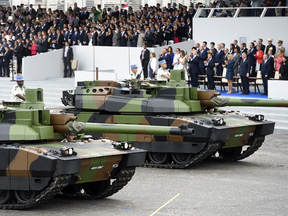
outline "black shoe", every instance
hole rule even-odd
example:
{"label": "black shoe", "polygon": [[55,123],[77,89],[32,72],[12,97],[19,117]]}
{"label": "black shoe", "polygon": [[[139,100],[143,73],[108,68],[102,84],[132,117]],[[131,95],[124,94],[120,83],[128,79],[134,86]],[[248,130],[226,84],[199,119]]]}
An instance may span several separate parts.
{"label": "black shoe", "polygon": [[267,95],[264,93],[260,94],[263,95]]}
{"label": "black shoe", "polygon": [[245,95],[245,93],[238,93],[241,95]]}

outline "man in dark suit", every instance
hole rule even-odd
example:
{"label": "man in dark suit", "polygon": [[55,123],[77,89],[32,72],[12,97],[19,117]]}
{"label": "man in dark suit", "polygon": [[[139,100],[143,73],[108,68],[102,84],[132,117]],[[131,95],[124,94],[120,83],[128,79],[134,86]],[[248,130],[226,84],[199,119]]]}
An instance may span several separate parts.
{"label": "man in dark suit", "polygon": [[167,61],[166,62],[166,69],[169,70],[170,70],[171,66],[171,58],[169,52],[168,54],[168,49],[164,48],[162,50],[162,55],[159,54],[159,58],[158,60],[159,62],[163,60]]}
{"label": "man in dark suit", "polygon": [[73,45],[78,45],[79,35],[77,27],[74,27],[74,34],[73,32],[71,40]]}
{"label": "man in dark suit", "polygon": [[137,28],[133,28],[133,34],[132,47],[137,47],[138,37],[138,35]]}
{"label": "man in dark suit", "polygon": [[143,75],[144,73],[144,78],[147,78],[148,76],[148,66],[150,58],[150,52],[147,48],[146,44],[144,44],[143,49],[141,52],[140,56],[140,60],[142,65]]}
{"label": "man in dark suit", "polygon": [[4,60],[5,47],[4,49],[3,44],[4,43],[0,42],[0,77],[5,76],[5,72],[4,63],[3,58]]}
{"label": "man in dark suit", "polygon": [[5,49],[4,57],[3,59],[4,63],[4,67],[5,71],[4,76],[5,76],[9,77],[10,75],[10,70],[9,65],[11,60],[13,56],[12,51],[7,45],[4,49]]}
{"label": "man in dark suit", "polygon": [[122,7],[121,10],[120,16],[124,15],[125,19],[127,19],[127,10],[122,8],[124,7],[124,5],[123,3],[121,6]]}
{"label": "man in dark suit", "polygon": [[127,36],[125,38],[125,34],[126,36],[127,34],[124,28],[122,26],[121,31],[121,37],[120,42],[121,40],[121,46],[122,46],[126,47],[127,45],[127,39],[128,41]]}
{"label": "man in dark suit", "polygon": [[258,44],[260,47],[260,48],[263,52],[264,54],[265,49],[265,45],[263,43],[263,39],[259,38],[258,40]]}
{"label": "man in dark suit", "polygon": [[269,77],[270,66],[270,63],[268,61],[268,55],[266,54],[264,54],[263,59],[261,73],[262,80],[264,89],[264,93],[261,95],[268,95],[268,84],[267,86]]}
{"label": "man in dark suit", "polygon": [[145,39],[147,47],[152,47],[153,43],[153,35],[151,31],[150,33],[150,29],[148,26],[146,29]]}
{"label": "man in dark suit", "polygon": [[167,21],[165,25],[164,34],[165,32],[165,38],[168,44],[169,40],[172,40],[173,36],[173,29],[171,25],[170,21]]}
{"label": "man in dark suit", "polygon": [[102,31],[98,34],[99,42],[99,46],[105,46],[106,44],[106,36],[105,29],[102,25],[101,30]]}
{"label": "man in dark suit", "polygon": [[199,63],[200,75],[205,75],[205,70],[204,61],[207,60],[207,51],[206,53],[203,47],[204,46],[200,46]]}
{"label": "man in dark suit", "polygon": [[116,6],[114,11],[112,13],[112,17],[115,17],[118,21],[119,15],[119,8],[120,7]]}
{"label": "man in dark suit", "polygon": [[24,55],[24,50],[22,42],[21,44],[21,39],[16,40],[18,41],[17,51],[16,56],[17,54],[17,73],[23,73],[21,72],[22,64],[22,59]]}
{"label": "man in dark suit", "polygon": [[82,45],[83,45],[83,41],[85,33],[85,31],[84,31],[82,26],[80,26],[79,29],[79,40],[81,44]]}
{"label": "man in dark suit", "polygon": [[248,49],[246,47],[246,43],[242,43],[240,46],[240,50],[239,54],[242,55],[242,53],[246,53],[247,54]]}
{"label": "man in dark suit", "polygon": [[155,24],[155,29],[156,29],[154,33],[155,37],[155,44],[159,45],[160,46],[162,45],[163,39],[163,32],[160,28],[158,24]]}
{"label": "man in dark suit", "polygon": [[250,45],[250,50],[248,50],[247,58],[248,58],[251,68],[252,68],[251,77],[256,77],[256,71],[255,73],[256,64],[256,60],[254,55],[256,55],[256,51],[257,51],[255,47],[253,42],[251,42]]}
{"label": "man in dark suit", "polygon": [[46,53],[44,52],[48,52],[49,44],[48,39],[46,34],[44,34],[43,37],[43,43],[41,45],[41,52]]}
{"label": "man in dark suit", "polygon": [[199,56],[197,54],[197,50],[194,49],[193,51],[193,55],[192,56],[190,52],[190,55],[188,59],[189,69],[189,70],[191,82],[192,87],[198,87],[198,82],[199,66]]}
{"label": "man in dark suit", "polygon": [[60,49],[63,48],[64,38],[62,34],[60,33],[60,29],[57,29],[56,44],[55,45],[56,49]]}
{"label": "man in dark suit", "polygon": [[269,64],[270,65],[268,74],[268,78],[274,78],[274,58],[272,56],[272,49],[270,50],[268,50],[268,61],[267,61]]}
{"label": "man in dark suit", "polygon": [[207,68],[206,67],[206,72],[208,80],[208,88],[209,90],[213,90],[215,89],[214,80],[213,75],[214,77],[214,70],[215,62],[213,58],[212,59],[212,54],[210,53],[208,53],[208,60],[206,61],[204,61],[204,63]]}
{"label": "man in dark suit", "polygon": [[69,43],[67,42],[65,42],[65,46],[63,48],[62,62],[64,63],[64,78],[67,77],[67,65],[69,68],[69,77],[73,76],[72,75],[72,69],[71,65],[73,60],[73,50],[70,46],[69,48]]}
{"label": "man in dark suit", "polygon": [[94,30],[92,40],[92,44],[93,46],[97,46],[98,42],[98,36],[96,27],[94,27]]}
{"label": "man in dark suit", "polygon": [[223,69],[222,64],[223,54],[224,56],[224,51],[221,50],[221,47],[219,43],[217,46],[217,52],[215,52],[214,59],[216,68],[216,72],[217,76],[221,76],[222,74]]}
{"label": "man in dark suit", "polygon": [[240,66],[239,71],[237,75],[238,77],[240,74],[242,86],[243,88],[243,92],[240,94],[248,95],[250,93],[249,88],[249,82],[250,68],[251,68],[248,58],[247,60],[247,55],[246,53],[242,53],[242,59],[240,63]]}

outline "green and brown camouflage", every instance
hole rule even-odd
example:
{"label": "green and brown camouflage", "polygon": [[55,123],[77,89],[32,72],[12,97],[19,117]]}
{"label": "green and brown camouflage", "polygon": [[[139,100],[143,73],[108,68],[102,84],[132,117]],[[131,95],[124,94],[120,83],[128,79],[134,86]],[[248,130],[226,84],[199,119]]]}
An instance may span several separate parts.
{"label": "green and brown camouflage", "polygon": [[[184,125],[174,127],[135,125],[120,125],[96,123],[84,123],[77,121],[74,114],[58,113],[53,113],[49,110],[44,108],[42,89],[27,89],[25,93],[26,102],[2,102],[0,109],[0,208],[9,209],[23,209],[32,207],[42,203],[57,194],[86,197],[95,199],[110,196],[124,187],[131,179],[137,166],[143,165],[146,155],[146,151],[135,148],[125,141],[117,142],[104,139],[92,140],[82,134],[87,133],[113,133],[137,136],[138,135],[192,135],[195,130]],[[72,132],[75,140],[68,140]]]}
{"label": "green and brown camouflage", "polygon": [[[151,86],[146,85],[146,82],[138,79],[122,81],[91,81],[79,82],[75,90],[64,91],[62,99],[63,104],[70,107],[62,111],[75,114],[79,121],[86,122],[117,124],[126,124],[160,126],[175,126],[186,124],[195,131],[193,135],[176,136],[172,135],[165,136],[157,135],[133,135],[114,133],[92,133],[93,137],[106,137],[113,140],[120,141],[127,140],[134,143],[133,145],[148,151],[147,166],[182,168],[192,165],[212,155],[218,151],[221,157],[229,161],[243,159],[254,153],[261,145],[266,135],[273,134],[275,123],[271,121],[266,121],[262,115],[249,115],[238,112],[231,112],[220,110],[219,107],[230,106],[271,106],[288,107],[288,102],[283,100],[236,99],[232,98],[219,97],[220,93],[210,90],[206,91],[191,87],[187,87],[185,80],[185,70],[172,70],[170,82],[150,80]],[[214,113],[208,112],[214,107]]]}

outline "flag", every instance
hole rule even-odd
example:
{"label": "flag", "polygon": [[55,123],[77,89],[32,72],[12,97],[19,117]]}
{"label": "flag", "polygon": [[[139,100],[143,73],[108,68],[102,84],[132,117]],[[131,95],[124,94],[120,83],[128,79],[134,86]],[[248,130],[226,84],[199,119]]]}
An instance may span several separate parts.
{"label": "flag", "polygon": [[127,10],[128,10],[128,4],[126,4],[126,5],[122,7],[122,9]]}

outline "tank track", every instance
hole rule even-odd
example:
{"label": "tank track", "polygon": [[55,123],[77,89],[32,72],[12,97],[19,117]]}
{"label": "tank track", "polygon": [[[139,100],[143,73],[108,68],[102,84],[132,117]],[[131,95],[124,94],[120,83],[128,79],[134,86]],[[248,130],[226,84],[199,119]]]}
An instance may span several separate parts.
{"label": "tank track", "polygon": [[118,171],[117,177],[113,183],[108,187],[98,194],[96,195],[90,195],[85,193],[79,192],[72,194],[60,194],[59,197],[78,199],[83,199],[92,200],[99,199],[103,198],[108,197],[116,193],[120,190],[126,185],[128,184],[128,183],[132,178],[135,172],[135,167],[128,167],[130,168],[125,168]]}
{"label": "tank track", "polygon": [[[59,175],[61,176],[54,177],[52,182],[42,191],[33,199],[27,203],[23,204],[19,203],[13,203],[13,201],[8,204],[0,205],[0,209],[15,210],[19,210],[26,209],[38,206],[50,200],[68,185],[71,177],[71,175]],[[18,202],[16,201],[14,201],[14,202]]]}
{"label": "tank track", "polygon": [[202,161],[216,152],[221,146],[222,145],[221,142],[214,142],[212,143],[208,143],[206,147],[200,152],[196,154],[193,158],[185,164],[182,164],[180,165],[173,162],[164,164],[157,164],[150,162],[146,161],[143,166],[143,167],[156,168],[176,169],[182,169],[190,167]]}
{"label": "tank track", "polygon": [[[262,145],[265,140],[265,137],[263,136],[259,136],[261,137],[255,137],[253,141],[251,143],[249,147],[239,155],[232,158],[226,159],[220,156],[221,157],[212,157],[213,159],[225,161],[230,162],[232,162],[244,159],[248,157],[258,150]],[[249,146],[249,143],[248,144]]]}

